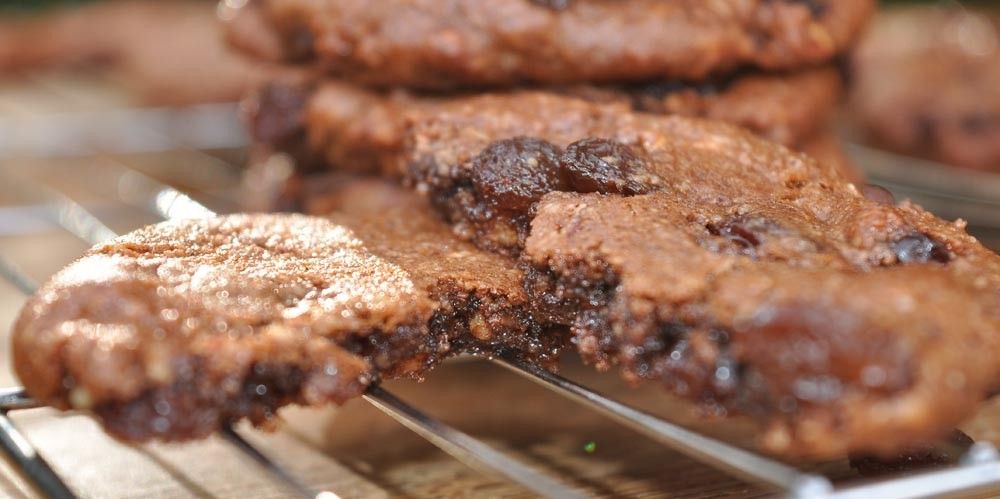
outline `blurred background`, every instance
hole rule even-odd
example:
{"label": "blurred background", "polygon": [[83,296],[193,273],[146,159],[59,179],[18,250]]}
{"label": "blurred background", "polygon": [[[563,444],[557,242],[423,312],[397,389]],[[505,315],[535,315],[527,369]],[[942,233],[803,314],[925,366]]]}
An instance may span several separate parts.
{"label": "blurred background", "polygon": [[[253,62],[228,49],[221,21],[248,0],[77,0],[0,0],[0,257],[35,281],[45,279],[90,246],[88,240],[158,221],[164,206],[183,207],[183,196],[190,196],[220,213],[255,205],[291,173],[288,164],[270,164],[245,175],[252,156],[240,117],[239,97],[269,79],[278,69]],[[909,198],[945,218],[967,220],[972,233],[997,250],[1000,242],[1000,2],[885,2],[856,51],[840,62],[849,89],[836,124],[847,154],[871,182],[889,188],[900,199]],[[273,486],[244,480],[238,486],[191,467],[182,451],[152,449],[138,465],[135,451],[116,447],[87,419],[44,426],[37,414],[20,420],[61,469],[87,468],[96,460],[122,464],[73,475],[74,484],[103,495],[109,482],[147,480],[143,495],[230,495],[240,490],[281,497]],[[271,437],[263,445],[302,460],[294,471],[312,481],[343,484],[375,472],[366,460],[397,463],[381,481],[423,486],[430,495],[460,478],[491,495],[517,494],[460,466],[402,430],[392,436],[395,450],[372,449],[346,432],[327,432],[329,422],[318,424],[307,410],[299,433]],[[566,469],[586,468],[591,476],[611,476],[619,494],[632,490],[676,488],[658,466],[657,447],[607,435],[605,423],[581,416],[573,432],[584,440],[542,441],[551,429],[525,430],[524,441],[537,441],[535,459],[563,452]],[[9,359],[6,332],[24,298],[15,287],[0,280],[0,359]],[[351,405],[337,423],[364,432],[396,432],[398,428],[365,409]],[[752,496],[761,492],[700,468],[679,470],[701,481],[732,488],[734,496]],[[494,405],[486,404],[479,415],[466,414],[465,426],[481,424],[489,434]],[[583,464],[577,451],[592,437],[607,454]],[[318,447],[358,456],[362,461],[333,463]],[[511,389],[510,400],[543,396],[524,387]],[[203,457],[222,453],[217,443],[198,444]],[[401,386],[400,392],[432,397],[427,387]],[[19,494],[15,479],[0,482],[0,493]],[[469,371],[475,380],[484,367],[450,366],[442,371]],[[68,428],[86,442],[103,442],[92,447],[65,440]],[[0,387],[16,383],[7,366],[0,370]],[[824,465],[833,474],[850,474],[843,462]],[[523,428],[542,419],[526,408]],[[663,399],[630,392],[635,403]],[[990,438],[985,427],[969,430],[979,438]],[[375,493],[358,484],[357,496]],[[184,480],[198,474],[200,486]],[[238,461],[224,472],[239,473]],[[615,383],[605,377],[592,384]]]}

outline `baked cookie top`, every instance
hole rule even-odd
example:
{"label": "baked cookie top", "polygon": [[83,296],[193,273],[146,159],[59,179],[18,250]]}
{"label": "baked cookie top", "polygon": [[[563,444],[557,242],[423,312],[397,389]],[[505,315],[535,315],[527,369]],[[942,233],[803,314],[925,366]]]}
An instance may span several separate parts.
{"label": "baked cookie top", "polygon": [[14,368],[31,396],[48,405],[93,411],[112,435],[125,440],[182,440],[207,436],[226,422],[247,418],[258,425],[269,422],[278,408],[289,403],[314,405],[344,401],[361,393],[368,384],[382,377],[419,376],[442,357],[459,352],[482,352],[499,345],[521,351],[531,360],[552,360],[560,347],[528,315],[520,272],[510,259],[482,251],[456,238],[419,196],[381,182],[342,179],[314,201],[313,213],[339,210],[328,218],[288,214],[228,215],[210,219],[171,221],[147,227],[97,246],[51,279],[27,302],[13,330]]}
{"label": "baked cookie top", "polygon": [[[851,44],[874,8],[872,0],[806,1],[782,0],[729,0],[706,2],[699,0],[577,0],[554,2],[523,0],[394,0],[375,2],[364,0],[265,0],[253,3],[236,16],[231,41],[261,57],[306,61],[342,78],[368,85],[442,89],[539,83],[617,82],[657,79],[699,80],[745,66],[785,70],[829,61]],[[267,32],[244,27],[271,26]]]}
{"label": "baked cookie top", "polygon": [[463,237],[495,252],[517,255],[529,266],[525,284],[539,318],[571,325],[579,351],[599,366],[621,365],[627,377],[660,381],[676,394],[699,401],[711,414],[750,413],[765,423],[761,445],[778,453],[832,456],[848,451],[891,452],[908,443],[934,439],[968,416],[999,382],[993,358],[1000,347],[1000,258],[966,233],[962,222],[944,222],[911,203],[859,188],[832,167],[725,124],[679,117],[660,117],[541,94],[517,99],[487,97],[414,124],[406,155],[411,178]]}

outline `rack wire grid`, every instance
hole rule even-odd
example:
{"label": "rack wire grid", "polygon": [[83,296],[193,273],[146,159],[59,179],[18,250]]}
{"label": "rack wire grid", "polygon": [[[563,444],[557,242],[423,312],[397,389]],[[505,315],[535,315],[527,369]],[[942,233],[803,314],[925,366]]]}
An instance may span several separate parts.
{"label": "rack wire grid", "polygon": [[[0,233],[0,313],[10,318],[41,276],[28,275],[22,268],[41,268],[50,273],[89,246],[128,230],[166,218],[208,216],[237,209],[245,153],[234,104],[177,109],[129,109],[107,112],[108,98],[75,81],[37,79],[29,91],[0,101]],[[94,424],[39,408],[18,386],[0,390],[0,446],[9,466],[0,491],[10,495],[39,495],[58,497],[122,495],[122,490],[141,491],[141,495],[347,497],[409,494],[404,490],[385,490],[301,438],[281,433],[267,437],[243,428],[221,428],[218,437],[179,449],[162,445],[131,447],[110,442]],[[976,442],[955,465],[877,480],[863,480],[818,466],[802,468],[783,463],[669,421],[547,371],[503,356],[484,360],[505,368],[544,388],[548,397],[560,397],[632,430],[638,443],[664,445],[709,474],[693,472],[695,480],[722,480],[731,475],[726,489],[699,487],[697,492],[632,488],[636,494],[674,496],[776,496],[834,498],[901,498],[1000,493],[1000,458],[992,443]],[[385,387],[374,386],[363,399],[469,467],[515,485],[477,490],[484,495],[571,497],[626,494],[629,490],[601,488],[536,455],[530,461],[500,444],[477,439],[408,404]],[[106,484],[101,490],[75,491],[84,474],[103,474]],[[218,474],[239,478],[241,484],[227,489],[211,476]],[[101,441],[91,448],[67,445],[79,439]],[[10,358],[6,340],[0,353]],[[476,491],[464,490],[453,495],[473,495]],[[297,456],[295,463],[282,458],[288,454]],[[49,109],[39,115],[38,102]],[[3,382],[15,383],[5,372]],[[23,102],[35,103],[27,112]],[[192,472],[191,457],[199,463]],[[437,383],[434,372],[427,384]]]}

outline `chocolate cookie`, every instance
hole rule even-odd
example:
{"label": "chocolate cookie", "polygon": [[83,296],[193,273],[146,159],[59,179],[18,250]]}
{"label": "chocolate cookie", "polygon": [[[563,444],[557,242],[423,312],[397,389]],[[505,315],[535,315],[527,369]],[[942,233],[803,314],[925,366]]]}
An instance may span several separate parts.
{"label": "chocolate cookie", "polygon": [[563,341],[558,331],[548,334],[529,318],[521,273],[509,259],[481,251],[455,238],[418,196],[376,181],[349,181],[329,190],[331,198],[314,200],[311,211],[340,210],[328,219],[298,215],[230,215],[207,220],[171,221],[145,228],[96,247],[50,280],[27,302],[14,328],[14,368],[31,396],[50,406],[93,411],[112,435],[127,441],[192,439],[209,435],[224,423],[246,418],[259,425],[270,421],[278,407],[292,403],[314,405],[348,400],[380,377],[420,376],[442,356],[504,347],[517,350],[535,363],[552,361]]}
{"label": "chocolate cookie", "polygon": [[880,196],[870,200],[831,167],[730,126],[700,120],[635,113],[544,95],[514,100],[488,96],[415,124],[406,154],[413,181],[429,196],[460,235],[494,251],[521,255],[528,268],[526,287],[541,319],[572,325],[577,346],[588,360],[603,368],[618,364],[629,379],[659,381],[674,393],[700,403],[709,414],[746,413],[762,422],[761,447],[785,455],[833,456],[848,451],[885,453],[939,437],[970,415],[1000,382],[995,358],[1000,349],[1000,258],[965,233],[962,222],[948,223],[905,201],[896,205]]}
{"label": "chocolate cookie", "polygon": [[[249,97],[244,104],[250,129],[256,141],[293,154],[304,170],[334,167],[339,169],[359,171],[381,170],[395,176],[395,162],[402,149],[406,123],[413,116],[459,106],[477,97],[473,94],[448,95],[417,94],[400,90],[379,92],[340,82],[326,81],[317,85],[299,79],[274,82]],[[599,86],[576,85],[545,89],[554,94],[574,96],[584,100],[654,113],[707,117],[743,126],[767,138],[789,145],[797,145],[812,138],[831,118],[841,92],[840,78],[833,68],[819,68],[784,74],[747,74],[695,84],[681,82],[619,86]],[[512,91],[508,94],[515,97],[520,91]]]}
{"label": "chocolate cookie", "polygon": [[857,122],[881,145],[904,153],[923,156],[959,166],[1000,171],[1000,14],[970,10],[957,6],[951,9],[926,7],[893,8],[880,13],[852,59],[851,111]]}
{"label": "chocolate cookie", "polygon": [[[873,9],[873,0],[810,1],[788,0],[729,0],[706,2],[699,0],[572,0],[568,2],[451,0],[392,0],[373,3],[365,0],[262,0],[250,4],[242,15],[255,19],[247,23],[238,22],[230,40],[258,56],[309,62],[336,76],[369,85],[435,89],[475,86],[507,86],[526,83],[634,82],[656,79],[701,80],[745,66],[784,70],[827,62],[851,44]],[[271,25],[270,33],[241,28],[247,25]]]}

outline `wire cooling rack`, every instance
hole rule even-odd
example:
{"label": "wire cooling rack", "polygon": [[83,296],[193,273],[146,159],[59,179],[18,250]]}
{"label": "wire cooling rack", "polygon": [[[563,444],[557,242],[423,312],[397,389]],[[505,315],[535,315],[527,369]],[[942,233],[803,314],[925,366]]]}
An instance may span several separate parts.
{"label": "wire cooling rack", "polygon": [[[138,110],[123,109],[110,113],[84,109],[51,114],[43,119],[0,115],[0,166],[0,194],[12,200],[0,208],[0,235],[30,255],[34,244],[52,244],[50,239],[34,237],[54,225],[84,245],[96,244],[124,231],[165,218],[202,217],[235,209],[234,187],[240,174],[242,139],[232,104],[182,109]],[[899,498],[949,496],[1000,492],[1000,457],[991,443],[976,442],[955,465],[877,481],[834,482],[825,476],[780,462],[664,420],[555,374],[502,356],[488,360],[586,409],[596,411],[635,431],[639,435],[779,496],[829,498]],[[586,497],[586,493],[558,473],[541,469],[436,419],[381,386],[374,386],[363,396],[367,402],[458,460],[486,473],[506,479],[536,494],[551,497]],[[12,412],[32,409],[36,404],[17,386],[0,390],[0,445],[7,460],[39,494],[51,497],[76,497],[76,493],[52,467],[10,416]],[[326,491],[312,488],[276,456],[261,450],[243,430],[220,428],[219,438],[261,468],[289,494],[327,498],[351,495],[351,491],[338,490],[335,482]],[[15,264],[6,244],[0,248],[0,274],[12,287],[28,295],[37,284]],[[88,167],[95,169],[92,176],[81,170],[63,176],[43,159],[89,157]],[[64,99],[74,97],[73,92],[47,82],[42,89]],[[68,185],[68,177],[90,184],[86,195]],[[61,143],[61,147],[49,147],[49,141]],[[178,167],[185,162],[197,167]],[[175,474],[175,480],[189,480]]]}

